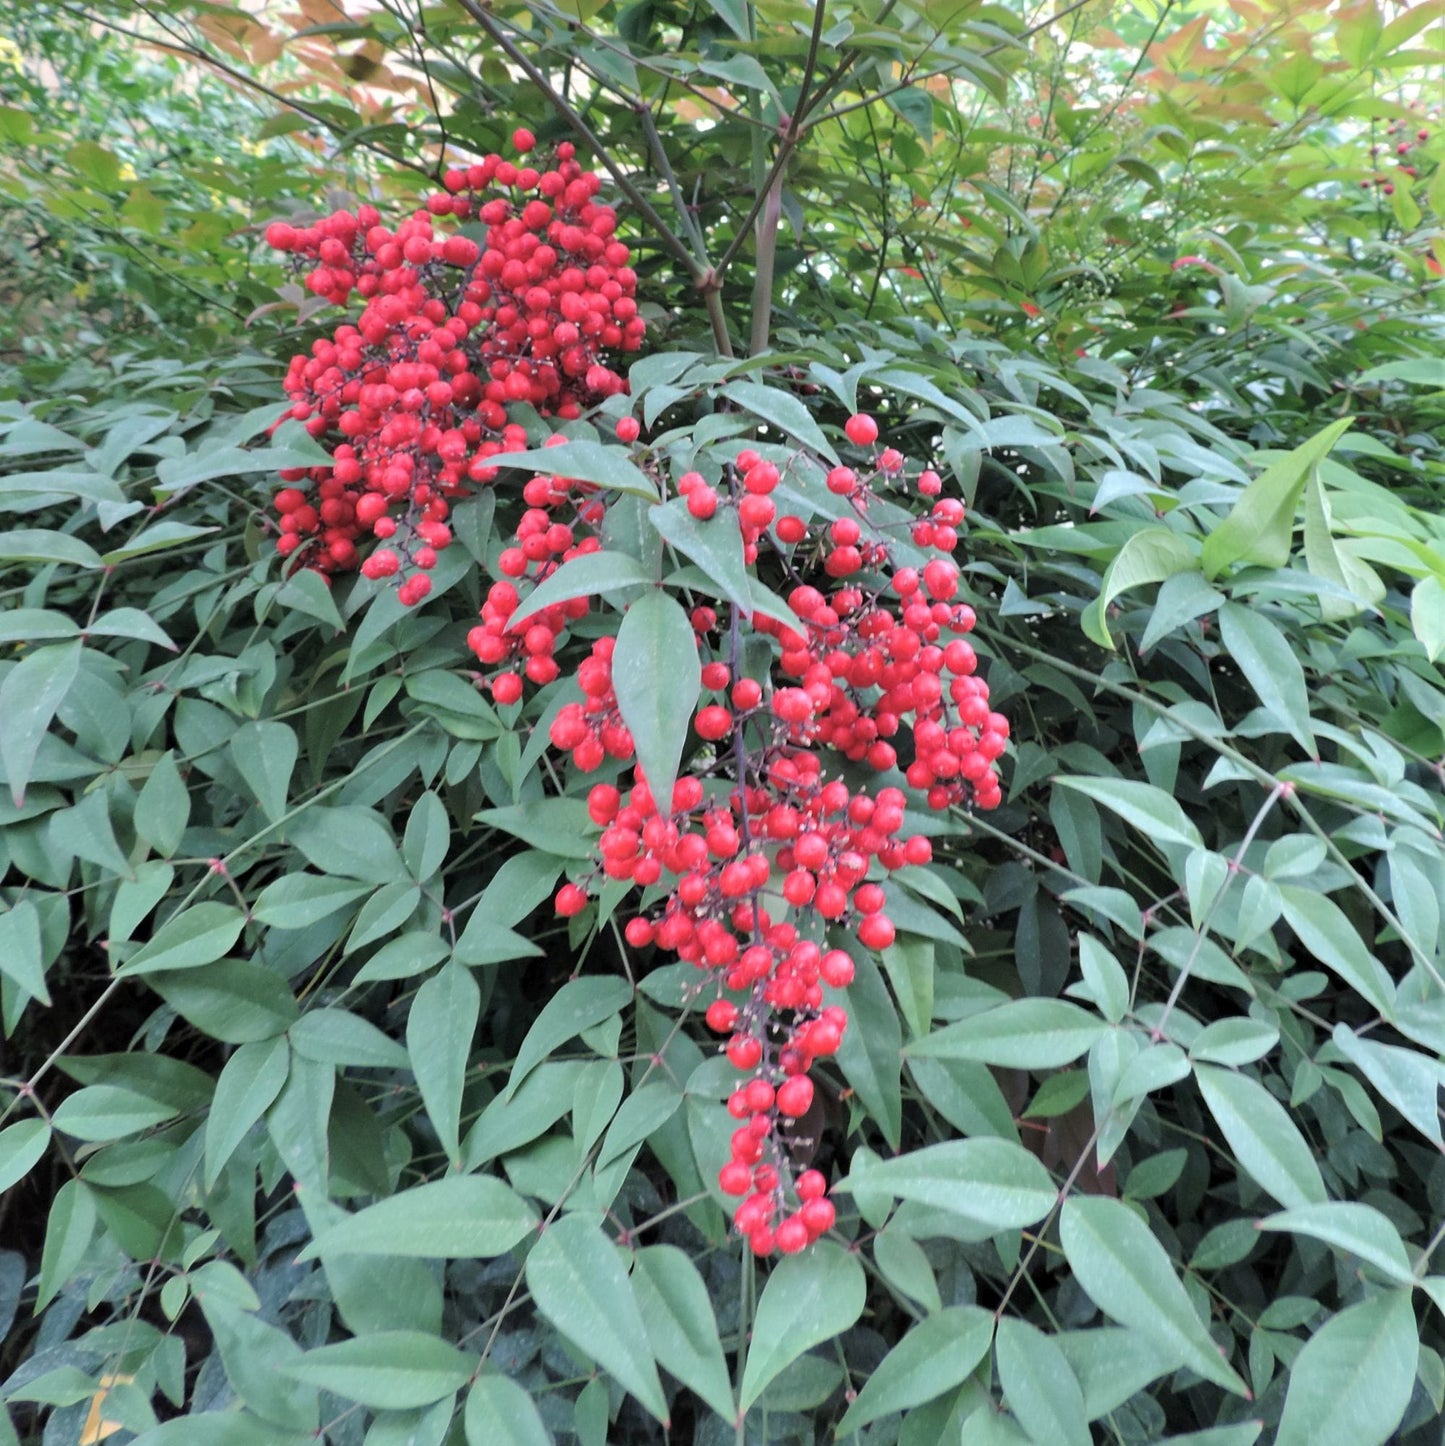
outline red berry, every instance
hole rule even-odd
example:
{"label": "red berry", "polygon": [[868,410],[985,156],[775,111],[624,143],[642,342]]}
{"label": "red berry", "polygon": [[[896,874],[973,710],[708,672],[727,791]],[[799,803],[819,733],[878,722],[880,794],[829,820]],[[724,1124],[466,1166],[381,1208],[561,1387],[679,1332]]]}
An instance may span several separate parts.
{"label": "red berry", "polygon": [[716,999],[708,1007],[705,1017],[708,1027],[717,1033],[726,1033],[735,1028],[738,1015],[737,1006],[731,1001],[724,999]]}
{"label": "red berry", "polygon": [[741,1196],[747,1194],[752,1187],[752,1170],[745,1162],[734,1160],[723,1166],[719,1173],[719,1185],[724,1194]]}
{"label": "red berry", "polygon": [[798,1176],[795,1186],[799,1199],[805,1202],[822,1197],[826,1193],[827,1185],[825,1177],[817,1169],[808,1169]]}
{"label": "red berry", "polygon": [[726,1050],[727,1057],[736,1069],[747,1071],[756,1068],[762,1058],[762,1045],[753,1035],[736,1035],[730,1040]]}
{"label": "red berry", "polygon": [[728,709],[719,705],[712,705],[699,710],[694,725],[699,736],[710,741],[716,741],[726,737],[733,730],[733,715]]}
{"label": "red berry", "polygon": [[821,1198],[807,1200],[798,1213],[810,1237],[814,1239],[832,1228],[836,1220],[836,1209],[829,1200]]}
{"label": "red berry", "polygon": [[878,438],[878,427],[876,421],[869,415],[860,413],[849,418],[844,429],[849,440],[859,446],[869,446]]}
{"label": "red berry", "polygon": [[787,1079],[777,1091],[776,1103],[779,1113],[793,1119],[806,1114],[812,1103],[814,1094],[814,1087],[810,1078],[805,1074],[798,1074]]}
{"label": "red berry", "polygon": [[785,1254],[797,1254],[809,1245],[809,1232],[803,1220],[798,1216],[791,1216],[780,1223],[775,1233],[775,1245],[779,1252]]}
{"label": "red berry", "polygon": [[555,902],[556,912],[563,917],[571,917],[579,913],[586,907],[588,900],[587,892],[576,883],[567,883],[559,889]]}

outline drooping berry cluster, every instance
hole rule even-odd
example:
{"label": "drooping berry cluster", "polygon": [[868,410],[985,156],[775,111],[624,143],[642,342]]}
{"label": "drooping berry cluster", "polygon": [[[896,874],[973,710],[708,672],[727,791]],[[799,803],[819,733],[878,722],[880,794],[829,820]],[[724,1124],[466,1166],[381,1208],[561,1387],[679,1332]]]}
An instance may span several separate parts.
{"label": "drooping berry cluster", "polygon": [[[887,912],[890,874],[931,862],[930,840],[907,829],[908,785],[935,810],[963,802],[990,809],[1002,800],[996,765],[1007,744],[1008,722],[990,707],[973,645],[974,609],[959,601],[960,575],[951,557],[965,509],[930,468],[913,475],[901,452],[876,448],[877,424],[860,414],[844,430],[867,455],[859,465],[825,468],[827,492],[847,505],[843,517],[779,516],[773,495],[787,469],[746,447],[733,456],[716,482],[689,471],[675,485],[694,519],[732,518],[750,568],[791,578],[788,620],[732,608],[726,627],[710,605],[691,610],[704,695],[692,719],[700,754],[660,802],[637,766],[630,783],[597,782],[588,793],[589,814],[601,830],[594,871],[561,886],[555,908],[566,918],[588,909],[594,881],[629,881],[658,900],[625,925],[630,946],[665,950],[705,971],[699,987],[714,994],[704,1016],[743,1078],[727,1101],[737,1125],[718,1186],[739,1201],[734,1225],[758,1254],[800,1251],[834,1223],[825,1177],[815,1169],[793,1178],[792,1152],[818,1136],[814,1065],[837,1054],[849,1021],[837,994],[854,978],[855,960],[842,943],[877,952],[894,944],[895,927]],[[596,491],[558,475],[528,483],[529,511],[470,641],[500,701],[518,700],[528,681],[550,681],[560,633],[587,610],[583,599],[520,614],[518,583],[539,582],[597,540],[576,535],[602,523]],[[603,636],[576,670],[583,700],[562,706],[550,725],[550,742],[582,772],[632,764],[635,745],[611,682],[616,638]],[[887,489],[920,496],[928,511],[903,529],[916,552],[902,558],[897,523],[876,524],[869,506]],[[764,673],[739,671],[742,629],[771,640],[772,662]],[[873,790],[844,774],[860,768],[903,777]],[[629,445],[640,433],[629,417],[617,433]]]}
{"label": "drooping berry cluster", "polygon": [[[312,293],[337,306],[362,297],[362,314],[293,359],[285,383],[293,417],[315,437],[333,443],[333,466],[282,473],[289,485],[277,498],[280,553],[326,573],[358,566],[358,543],[369,533],[384,544],[361,564],[364,574],[378,579],[408,572],[399,594],[408,605],[426,597],[437,555],[452,542],[448,516],[453,501],[497,476],[491,457],[527,446],[525,432],[507,421],[507,405],[525,401],[544,414],[568,418],[626,387],[605,357],[639,348],[646,328],[635,301],[636,280],[611,207],[596,200],[601,181],[578,164],[572,145],[563,143],[546,170],[492,156],[445,174],[446,190],[392,231],[369,205],[300,227],[277,221],[266,230],[269,245],[292,256]],[[436,227],[469,219],[488,227],[483,242]],[[535,145],[530,133],[519,129],[513,143],[523,156]]]}

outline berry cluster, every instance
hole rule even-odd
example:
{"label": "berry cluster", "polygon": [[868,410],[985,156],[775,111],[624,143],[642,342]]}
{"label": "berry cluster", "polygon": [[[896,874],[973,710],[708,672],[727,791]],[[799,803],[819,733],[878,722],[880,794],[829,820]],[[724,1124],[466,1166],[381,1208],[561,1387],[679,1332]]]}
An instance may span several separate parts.
{"label": "berry cluster", "polygon": [[[1371,163],[1378,165],[1382,156],[1393,156],[1398,171],[1414,180],[1419,178],[1419,168],[1410,158],[1412,154],[1430,140],[1431,132],[1426,126],[1416,129],[1413,122],[1398,118],[1390,124],[1385,133],[1387,139],[1370,147]],[[1362,179],[1359,184],[1364,190],[1375,186],[1386,196],[1393,195],[1395,186],[1386,173],[1378,172],[1373,177]]]}
{"label": "berry cluster", "polygon": [[[739,1198],[734,1225],[759,1255],[802,1250],[835,1221],[824,1175],[811,1168],[793,1179],[792,1149],[817,1134],[814,1066],[837,1053],[849,1021],[835,994],[851,983],[856,965],[840,939],[877,952],[894,944],[886,880],[897,870],[931,862],[930,840],[906,830],[908,793],[894,782],[873,789],[851,777],[858,768],[902,777],[935,810],[966,802],[988,809],[1002,801],[996,763],[1008,743],[1008,721],[991,708],[971,642],[975,611],[958,599],[961,578],[952,557],[965,509],[930,468],[913,474],[901,452],[877,448],[878,426],[860,414],[844,430],[867,457],[857,465],[824,468],[827,491],[844,504],[844,515],[812,519],[778,514],[773,496],[786,470],[749,447],[735,453],[716,482],[689,471],[676,484],[694,518],[732,518],[749,566],[790,577],[789,620],[734,609],[725,627],[708,605],[691,611],[705,695],[692,720],[700,752],[662,801],[636,765],[630,783],[596,782],[588,793],[589,815],[601,829],[594,870],[558,890],[556,912],[570,918],[588,908],[594,882],[623,881],[649,891],[654,902],[625,925],[628,945],[665,951],[704,970],[705,1018],[742,1078],[727,1103],[738,1124],[718,1186]],[[495,697],[513,702],[527,680],[550,681],[557,634],[586,611],[586,600],[526,613],[515,627],[519,590],[508,580],[494,585],[470,642],[480,661],[501,669],[489,681]],[[635,746],[611,683],[615,638],[603,635],[576,669],[583,701],[565,704],[552,721],[549,741],[582,772],[632,764]],[[510,579],[539,582],[594,538],[575,539],[601,522],[595,493],[561,476],[528,482],[529,512],[498,568]],[[903,528],[912,550],[871,517],[870,506],[886,489],[919,496],[927,510]],[[739,671],[743,627],[770,640],[773,662],[763,676]],[[631,445],[640,435],[634,419],[625,418],[618,438]]]}
{"label": "berry cluster", "polygon": [[[360,566],[370,578],[410,573],[399,594],[408,605],[426,597],[437,556],[453,539],[446,521],[453,501],[497,476],[491,457],[527,446],[523,428],[508,424],[506,406],[525,401],[547,415],[572,418],[626,386],[604,360],[611,352],[637,350],[644,334],[627,247],[615,237],[616,212],[596,199],[600,184],[564,142],[546,170],[492,156],[445,174],[445,190],[392,231],[371,206],[334,214],[304,227],[277,221],[265,232],[269,245],[292,256],[310,292],[339,307],[361,297],[362,313],[292,360],[285,382],[290,411],[314,437],[333,441],[333,466],[282,473],[289,485],[275,500],[280,517],[278,551],[326,574],[358,566],[358,543],[368,534],[383,542]],[[487,227],[484,241],[436,227],[471,220]],[[523,157],[536,144],[529,131],[517,130],[513,145]]]}

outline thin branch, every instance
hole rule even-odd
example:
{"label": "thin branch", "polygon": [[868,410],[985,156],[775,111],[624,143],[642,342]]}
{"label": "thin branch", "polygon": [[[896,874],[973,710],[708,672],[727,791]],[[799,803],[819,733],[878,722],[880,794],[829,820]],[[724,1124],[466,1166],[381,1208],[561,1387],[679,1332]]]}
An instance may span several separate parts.
{"label": "thin branch", "polygon": [[635,107],[651,155],[668,187],[677,213],[692,242],[698,265],[705,269],[709,267],[705,238],[693,212],[686,202],[658,131],[650,107],[643,102]]}
{"label": "thin branch", "polygon": [[[822,0],[816,1],[807,59],[797,105],[784,128],[773,164],[751,207],[738,228],[731,243],[714,269],[714,274],[719,281],[740,252],[774,189],[778,186],[787,163],[805,131],[807,109],[816,102],[808,99],[818,55],[825,5]],[[884,13],[897,1],[888,0]]]}

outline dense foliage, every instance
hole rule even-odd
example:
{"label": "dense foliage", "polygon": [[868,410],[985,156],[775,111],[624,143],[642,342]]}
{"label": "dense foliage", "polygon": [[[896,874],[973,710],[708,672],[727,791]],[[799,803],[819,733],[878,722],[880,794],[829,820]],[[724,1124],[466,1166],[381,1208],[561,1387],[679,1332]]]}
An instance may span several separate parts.
{"label": "dense foliage", "polygon": [[238,7],[36,4],[0,61],[0,271],[15,321],[0,350],[0,619],[1,1443],[806,1442],[1425,1444],[1445,1417],[1445,1162],[1437,1095],[1445,1068],[1445,369],[1440,4],[1066,5],[1050,18],[983,3],[545,3]]}

